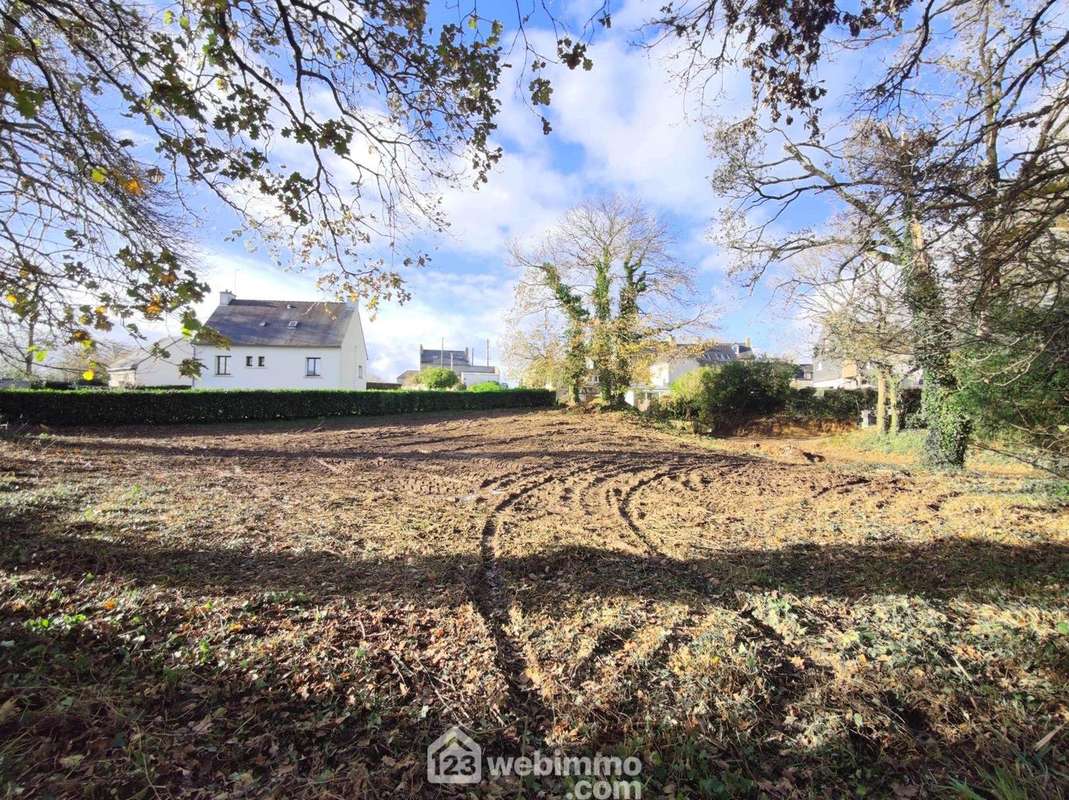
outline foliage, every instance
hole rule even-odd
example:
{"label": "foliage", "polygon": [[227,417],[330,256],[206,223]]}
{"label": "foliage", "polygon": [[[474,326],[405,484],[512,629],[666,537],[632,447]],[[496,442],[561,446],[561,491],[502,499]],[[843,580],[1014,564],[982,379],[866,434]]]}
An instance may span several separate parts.
{"label": "foliage", "polygon": [[[960,387],[958,399],[963,411],[976,426],[977,433],[989,439],[997,438],[1007,447],[1021,452],[1022,457],[1064,474],[1069,473],[1069,359],[1057,353],[1068,353],[1069,333],[1062,333],[1062,341],[1044,349],[1036,356],[1025,358],[996,343],[975,345],[960,354],[956,369]],[[1030,335],[1040,335],[1041,329],[1035,328]]]}
{"label": "foliage", "polygon": [[445,367],[426,367],[420,372],[418,382],[421,385],[429,389],[448,389],[456,387],[460,382],[460,378],[457,373],[450,369]]}
{"label": "foliage", "polygon": [[231,422],[253,420],[293,419],[338,416],[366,416],[430,411],[549,407],[555,404],[554,392],[546,390],[504,390],[492,392],[298,390],[246,390],[226,391],[193,389],[182,391],[0,390],[0,418],[52,425],[108,425]]}
{"label": "foliage", "polygon": [[468,391],[473,392],[499,392],[508,390],[503,385],[495,381],[484,381],[468,387]]}
{"label": "foliage", "polygon": [[685,417],[696,416],[700,407],[703,394],[705,374],[711,370],[707,367],[702,367],[690,371],[671,382],[667,408],[671,409]]}
{"label": "foliage", "polygon": [[[427,2],[344,0],[330,3],[79,3],[13,0],[0,5],[0,196],[5,225],[0,233],[0,317],[30,330],[17,351],[19,361],[47,341],[91,345],[96,336],[119,324],[138,336],[140,322],[175,313],[190,332],[199,326],[191,308],[208,289],[184,255],[191,217],[207,192],[234,215],[234,237],[249,236],[249,247],[263,246],[279,265],[317,271],[321,286],[341,296],[366,297],[371,308],[383,297],[407,297],[402,274],[376,255],[418,225],[439,229],[446,223],[434,194],[442,185],[483,182],[502,152],[490,139],[498,109],[504,22],[480,17],[476,5],[453,9],[442,24]],[[548,63],[525,38],[532,104],[549,105],[552,86],[542,72]],[[560,33],[555,55],[567,68],[592,68],[584,37]],[[398,262],[404,267],[425,263],[424,254],[412,252]],[[607,14],[590,18],[607,26]]]}
{"label": "foliage", "polygon": [[703,367],[692,371],[674,381],[671,388],[671,406],[684,416],[695,416],[707,424],[715,424],[778,412],[784,408],[791,393],[790,383],[794,373],[793,365],[771,361],[735,361],[718,367]]}
{"label": "foliage", "polygon": [[[873,408],[877,394],[872,388],[816,390],[810,387],[798,389],[790,387],[791,372],[788,365],[774,362],[734,362],[719,368],[703,367],[689,372],[673,381],[667,401],[657,406],[656,414],[700,419],[708,424],[732,423],[747,418],[781,414],[798,421],[830,421],[857,423],[861,411]],[[901,419],[919,421],[921,393],[919,389],[906,389],[899,393]]]}

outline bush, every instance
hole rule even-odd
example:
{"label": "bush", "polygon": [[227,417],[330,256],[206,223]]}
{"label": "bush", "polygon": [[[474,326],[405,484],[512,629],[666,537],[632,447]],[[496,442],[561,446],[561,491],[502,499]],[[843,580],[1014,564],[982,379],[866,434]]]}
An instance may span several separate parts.
{"label": "bush", "polygon": [[506,391],[506,388],[496,381],[485,381],[473,385],[467,389],[472,392],[495,392]]}
{"label": "bush", "polygon": [[664,405],[665,411],[682,417],[689,418],[700,415],[701,409],[705,375],[713,370],[706,367],[702,367],[684,374],[672,382],[670,386],[670,395]]}
{"label": "bush", "polygon": [[306,390],[240,390],[128,391],[11,389],[0,391],[0,419],[55,425],[100,425],[200,423],[310,418],[315,417],[380,415],[452,410],[485,410],[499,408],[541,408],[555,405],[554,392],[546,390],[507,390],[485,392]]}
{"label": "bush", "polygon": [[460,378],[453,370],[442,367],[429,367],[422,370],[419,376],[419,383],[423,386],[429,389],[448,389],[457,386],[460,382]]}
{"label": "bush", "polygon": [[783,409],[791,392],[790,384],[794,371],[793,366],[777,362],[741,362],[732,362],[717,368],[703,367],[682,376],[672,383],[670,405],[676,413],[686,417],[696,416],[704,423],[714,425],[777,412]]}
{"label": "bush", "polygon": [[807,420],[857,422],[862,410],[875,407],[876,391],[870,388],[856,389],[827,389],[820,393],[809,387],[790,391],[783,410],[794,419]]}
{"label": "bush", "polygon": [[[798,421],[834,421],[856,423],[862,410],[875,408],[876,390],[869,387],[858,389],[827,389],[820,392],[812,388],[792,389],[790,385],[794,368],[778,362],[733,362],[718,368],[703,367],[685,374],[672,383],[669,397],[662,408],[666,414],[687,418],[697,418],[704,423],[714,425],[729,425],[750,418],[782,413]],[[924,424],[920,412],[920,389],[904,389],[899,392],[900,418],[904,427],[918,427]]]}

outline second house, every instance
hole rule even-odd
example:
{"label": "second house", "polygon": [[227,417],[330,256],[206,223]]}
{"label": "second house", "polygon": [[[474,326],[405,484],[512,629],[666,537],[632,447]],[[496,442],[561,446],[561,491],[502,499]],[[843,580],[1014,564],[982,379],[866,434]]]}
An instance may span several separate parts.
{"label": "second house", "polygon": [[205,344],[197,344],[196,355],[203,366],[197,385],[201,388],[228,389],[366,389],[367,353],[358,307],[353,303],[237,299],[232,292],[221,292],[219,305],[205,324],[229,340],[229,348]]}

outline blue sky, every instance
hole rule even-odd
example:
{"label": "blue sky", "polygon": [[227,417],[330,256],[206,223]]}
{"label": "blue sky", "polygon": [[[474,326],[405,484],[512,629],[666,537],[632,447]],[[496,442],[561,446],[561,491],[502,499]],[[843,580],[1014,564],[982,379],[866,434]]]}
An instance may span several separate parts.
{"label": "blue sky", "polygon": [[[725,275],[726,258],[706,240],[719,201],[709,185],[710,163],[697,106],[678,91],[665,50],[651,52],[631,46],[643,12],[625,7],[615,11],[611,30],[598,30],[590,51],[595,65],[593,71],[554,71],[553,103],[546,113],[554,132],[543,135],[538,117],[525,103],[514,72],[505,74],[500,91],[502,106],[495,142],[504,149],[502,160],[481,188],[446,188],[442,194],[451,229],[445,234],[419,237],[432,256],[430,267],[406,273],[413,299],[404,305],[384,304],[375,319],[364,318],[372,375],[387,380],[417,364],[419,346],[473,347],[481,355],[489,338],[495,364],[517,274],[508,264],[507,241],[538,235],[582,198],[616,192],[641,201],[669,225],[677,238],[677,253],[694,267],[700,292],[698,300],[715,310],[715,338],[737,341],[749,336],[757,349],[776,354],[803,354],[810,339],[808,326],[798,321],[761,286],[752,295]],[[239,221],[216,200],[201,198],[205,205],[190,234],[213,296],[197,310],[203,320],[211,313],[219,290],[234,289],[240,298],[311,299],[323,296],[315,289],[315,274],[280,272],[262,255],[225,239]],[[723,113],[743,112],[749,100],[749,86],[724,79],[716,102]],[[515,5],[479,6],[480,16],[515,20]],[[543,42],[546,52],[553,52],[552,40],[535,16],[528,34]],[[582,10],[570,4],[567,11],[580,17]]]}

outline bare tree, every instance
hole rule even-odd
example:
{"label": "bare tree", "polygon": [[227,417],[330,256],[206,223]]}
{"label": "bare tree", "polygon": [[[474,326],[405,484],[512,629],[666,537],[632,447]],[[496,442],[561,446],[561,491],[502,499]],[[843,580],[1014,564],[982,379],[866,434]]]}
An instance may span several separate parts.
{"label": "bare tree", "polygon": [[581,204],[574,209],[534,247],[512,246],[512,261],[525,271],[516,292],[519,315],[555,310],[566,320],[565,377],[576,400],[589,358],[602,400],[610,404],[622,402],[623,394],[632,381],[635,363],[645,347],[673,332],[700,328],[704,323],[704,310],[695,304],[692,271],[678,261],[671,252],[673,242],[665,226],[639,205],[614,196]]}
{"label": "bare tree", "polygon": [[522,385],[531,387],[557,389],[569,385],[565,375],[566,365],[566,326],[558,313],[549,308],[541,313],[526,315],[514,313],[507,321],[507,334],[503,343],[503,360],[509,371],[520,376]]}
{"label": "bare tree", "polygon": [[796,275],[799,303],[806,315],[819,325],[821,332],[821,347],[827,355],[854,362],[860,370],[868,368],[875,373],[877,385],[876,424],[878,433],[897,433],[899,426],[899,385],[909,371],[912,358],[911,326],[910,312],[903,299],[901,264],[872,256],[854,260],[850,268],[842,269],[835,253],[817,251],[802,260]]}

